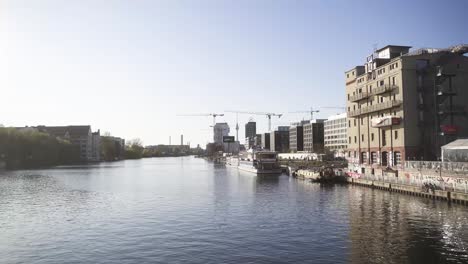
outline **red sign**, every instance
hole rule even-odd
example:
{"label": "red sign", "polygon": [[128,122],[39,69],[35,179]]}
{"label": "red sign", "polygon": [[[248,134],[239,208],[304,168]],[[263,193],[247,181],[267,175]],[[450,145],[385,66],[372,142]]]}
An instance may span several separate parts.
{"label": "red sign", "polygon": [[443,133],[448,135],[452,135],[457,134],[458,130],[458,127],[454,125],[441,125],[440,127]]}

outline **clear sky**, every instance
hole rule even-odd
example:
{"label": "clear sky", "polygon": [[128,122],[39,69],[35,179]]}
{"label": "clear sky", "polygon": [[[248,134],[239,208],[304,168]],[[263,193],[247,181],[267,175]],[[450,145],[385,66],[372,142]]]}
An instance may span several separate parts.
{"label": "clear sky", "polygon": [[[146,144],[168,143],[169,135],[178,143],[181,132],[191,144],[204,144],[211,139],[210,126],[213,120],[209,117],[180,117],[176,114],[221,112],[228,110],[257,111],[271,111],[287,114],[282,119],[274,119],[273,125],[277,126],[308,117],[308,114],[289,114],[288,112],[324,106],[345,106],[344,71],[363,63],[366,56],[371,53],[375,44],[379,47],[389,44],[408,45],[415,47],[443,47],[468,42],[468,1],[335,1],[331,0],[315,1],[252,1],[194,1],[94,1],[39,1],[0,1],[0,122],[7,126],[90,124],[94,130],[100,129],[128,139],[138,137]],[[257,122],[258,132],[264,132],[267,128],[266,117],[253,116]],[[234,136],[235,115],[227,113],[225,117],[217,120],[229,122]],[[244,134],[244,124],[252,116],[239,115],[241,138]],[[324,118],[340,110],[323,109],[317,117]]]}

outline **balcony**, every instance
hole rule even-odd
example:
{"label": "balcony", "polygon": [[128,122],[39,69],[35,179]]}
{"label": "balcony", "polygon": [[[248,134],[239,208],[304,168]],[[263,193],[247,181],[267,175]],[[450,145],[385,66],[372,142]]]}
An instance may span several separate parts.
{"label": "balcony", "polygon": [[355,110],[351,111],[348,111],[348,116],[351,117],[355,117],[364,114],[366,114],[380,111],[393,108],[398,106],[402,104],[402,100],[392,100],[394,101],[389,101],[377,104],[364,107],[360,109]]}
{"label": "balcony", "polygon": [[392,91],[398,87],[395,85],[385,84],[385,85],[372,89],[372,90],[369,95],[376,95],[381,94],[383,93]]}
{"label": "balcony", "polygon": [[360,109],[356,109],[358,110],[354,110],[348,111],[348,117],[352,117],[359,116],[360,114]]}
{"label": "balcony", "polygon": [[388,101],[381,103],[365,107],[360,109],[361,110],[361,114],[365,114],[379,111],[392,108],[398,106],[402,104],[402,101],[400,100],[395,100],[391,101]]}
{"label": "balcony", "polygon": [[352,96],[351,95],[349,101],[354,102],[355,102],[368,98],[369,96],[368,92],[364,92],[356,94]]}

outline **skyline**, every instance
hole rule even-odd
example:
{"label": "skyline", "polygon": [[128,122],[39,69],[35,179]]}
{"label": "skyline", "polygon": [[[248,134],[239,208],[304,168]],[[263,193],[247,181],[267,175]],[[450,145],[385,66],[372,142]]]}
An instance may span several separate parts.
{"label": "skyline", "polygon": [[[92,1],[69,2],[51,1],[32,2],[20,1],[2,1],[0,12],[0,71],[0,84],[3,91],[0,122],[6,126],[43,125],[91,125],[93,130],[100,129],[128,139],[140,137],[146,145],[167,144],[169,136],[176,139],[181,134],[195,146],[211,140],[211,117],[178,117],[177,114],[222,112],[233,110],[285,113],[281,119],[272,118],[272,127],[307,118],[308,114],[294,115],[287,113],[322,106],[345,106],[344,85],[344,71],[362,63],[372,50],[390,44],[440,48],[468,42],[468,33],[462,29],[468,20],[464,15],[468,3],[464,1],[452,1],[444,5],[434,1],[376,3],[372,1],[358,5],[344,1],[326,2],[304,2],[238,1],[234,2],[202,1],[133,2],[119,1],[96,3]],[[258,132],[267,132],[267,118],[262,116],[254,116]],[[236,115],[228,113],[217,122],[227,121],[234,136]],[[251,115],[239,115],[239,140],[243,143],[244,125]],[[324,118],[338,111],[321,109],[316,118]]]}

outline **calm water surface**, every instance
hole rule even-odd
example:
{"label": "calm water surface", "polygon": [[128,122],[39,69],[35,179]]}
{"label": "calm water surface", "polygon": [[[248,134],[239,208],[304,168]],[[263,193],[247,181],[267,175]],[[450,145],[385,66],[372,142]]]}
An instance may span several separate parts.
{"label": "calm water surface", "polygon": [[323,186],[293,179],[286,176],[259,177],[190,157],[180,158],[158,158],[74,167],[62,167],[45,170],[13,171],[0,171],[0,263],[468,263],[468,211],[466,207],[414,197],[354,186]]}

